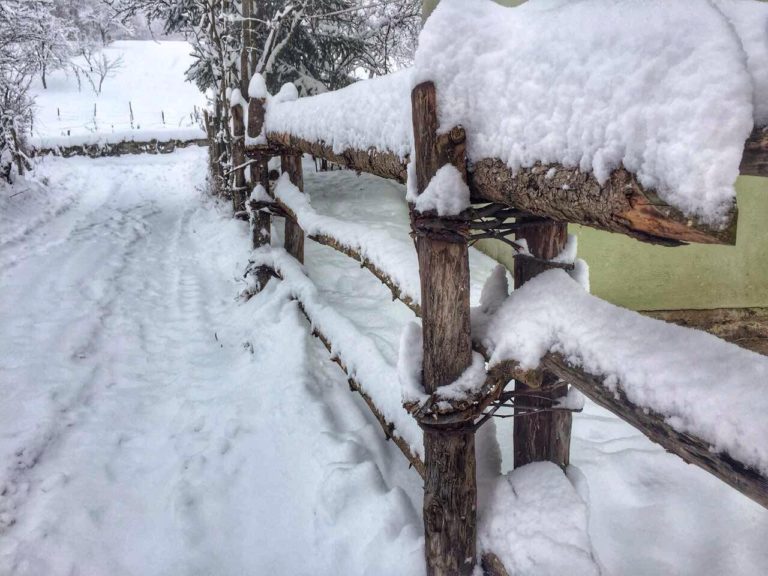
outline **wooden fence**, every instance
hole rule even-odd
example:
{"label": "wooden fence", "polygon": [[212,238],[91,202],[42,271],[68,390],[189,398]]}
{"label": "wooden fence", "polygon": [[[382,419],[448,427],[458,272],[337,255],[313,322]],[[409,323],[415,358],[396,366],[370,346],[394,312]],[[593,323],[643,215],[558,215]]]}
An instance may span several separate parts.
{"label": "wooden fence", "polygon": [[[619,169],[601,186],[592,175],[568,168],[540,166],[513,172],[499,160],[476,161],[470,174],[467,169],[465,133],[459,125],[446,133],[438,133],[435,85],[427,81],[412,90],[413,147],[411,154],[418,193],[423,193],[439,168],[451,164],[462,174],[470,188],[473,203],[483,205],[454,218],[410,213],[418,258],[422,300],[418,302],[402,292],[390,273],[367,260],[360,250],[329,234],[311,234],[310,238],[360,262],[422,320],[424,349],[423,384],[428,395],[455,381],[471,364],[473,351],[485,352],[479,342],[473,342],[470,327],[468,243],[472,237],[516,235],[517,240],[525,239],[530,253],[515,259],[514,277],[516,288],[549,268],[565,266],[551,261],[565,248],[567,222],[625,234],[646,242],[674,245],[686,242],[727,243],[735,242],[735,213],[731,225],[720,231],[697,225],[641,187],[633,175]],[[636,428],[669,451],[707,471],[768,508],[768,477],[725,453],[712,451],[708,442],[676,430],[664,416],[632,403],[625,395],[605,387],[602,376],[589,373],[554,353],[547,353],[537,371],[522,371],[512,362],[504,362],[488,371],[486,383],[476,396],[437,410],[409,407],[424,433],[424,460],[401,439],[363,387],[350,376],[350,386],[362,395],[388,437],[392,437],[424,481],[424,518],[428,574],[471,574],[476,562],[476,525],[475,432],[490,405],[525,398],[526,409],[536,408],[536,413],[514,421],[514,461],[516,467],[535,461],[552,461],[564,467],[569,463],[571,412],[557,409],[555,403],[571,385]],[[376,149],[335,151],[329,143],[310,141],[285,133],[264,132],[266,100],[250,99],[246,127],[241,104],[233,105],[234,214],[251,220],[253,249],[270,246],[271,217],[285,217],[285,248],[299,263],[304,261],[304,235],[298,214],[270,192],[268,160],[279,155],[282,170],[299,190],[304,190],[301,155],[309,154],[354,170],[405,183],[408,160]],[[741,173],[768,177],[768,132],[756,129],[745,145]],[[499,560],[492,553],[481,559],[487,573],[506,574]],[[255,270],[260,286],[281,273],[262,265]],[[273,197],[249,200],[249,191],[258,183]],[[315,334],[331,353],[333,346],[328,336],[315,327]],[[266,134],[266,144],[246,145],[246,132],[251,140]],[[344,357],[332,352],[332,359],[347,372]],[[505,389],[514,380],[514,392]],[[250,167],[250,184],[245,170]]]}

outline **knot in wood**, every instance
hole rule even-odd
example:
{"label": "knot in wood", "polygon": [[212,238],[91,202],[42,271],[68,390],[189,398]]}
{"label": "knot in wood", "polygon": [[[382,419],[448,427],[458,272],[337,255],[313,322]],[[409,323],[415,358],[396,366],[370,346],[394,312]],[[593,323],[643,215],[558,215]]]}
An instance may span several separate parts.
{"label": "knot in wood", "polygon": [[460,126],[454,126],[450,131],[449,136],[451,143],[455,145],[462,144],[466,139],[466,133],[464,127]]}

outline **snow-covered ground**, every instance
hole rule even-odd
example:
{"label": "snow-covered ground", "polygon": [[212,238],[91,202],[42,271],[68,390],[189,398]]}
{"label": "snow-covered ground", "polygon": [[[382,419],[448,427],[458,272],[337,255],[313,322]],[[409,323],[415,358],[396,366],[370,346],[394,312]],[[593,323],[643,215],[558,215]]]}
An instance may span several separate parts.
{"label": "snow-covered ground", "polygon": [[[193,149],[166,155],[93,160],[48,158],[36,169],[32,186],[0,206],[0,395],[0,575],[247,574],[424,574],[420,480],[393,444],[386,442],[376,422],[317,340],[282,282],[271,282],[265,291],[246,303],[236,299],[249,253],[246,226],[229,218],[230,208],[204,195],[205,150]],[[575,415],[571,479],[589,505],[591,542],[607,574],[758,575],[768,573],[768,512],[701,471],[668,454],[606,412],[588,403],[584,413]],[[387,362],[396,362],[398,331],[413,315],[358,264],[328,248],[307,242],[307,269],[325,301],[373,340]],[[347,172],[315,173],[307,169],[304,180],[315,210],[343,218],[353,213],[366,222],[401,215],[404,187]],[[563,558],[548,536],[529,532],[531,553]],[[507,469],[511,452],[511,420],[498,422],[498,436]],[[490,264],[475,259],[475,278],[490,271]],[[525,487],[527,475],[517,475],[515,490]],[[517,508],[509,516],[529,527]],[[518,550],[520,566],[531,560]]]}
{"label": "snow-covered ground", "polygon": [[[196,116],[205,105],[205,98],[193,84],[183,81],[185,71],[193,62],[190,45],[183,41],[118,41],[103,49],[103,53],[110,62],[122,58],[122,64],[104,80],[102,92],[97,95],[82,72],[79,88],[76,75],[69,69],[59,70],[48,74],[46,90],[38,78],[32,90],[36,103],[32,142],[34,146],[44,148],[126,140],[147,141],[154,138],[164,140],[205,138]],[[79,67],[89,68],[80,56],[73,61]]]}

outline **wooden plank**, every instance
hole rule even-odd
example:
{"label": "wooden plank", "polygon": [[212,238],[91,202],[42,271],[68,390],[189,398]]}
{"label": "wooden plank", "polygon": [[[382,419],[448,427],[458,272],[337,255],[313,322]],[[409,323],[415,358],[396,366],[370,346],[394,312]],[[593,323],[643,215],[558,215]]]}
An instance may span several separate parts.
{"label": "wooden plank", "polygon": [[559,354],[548,353],[542,361],[541,366],[574,386],[591,399],[635,427],[651,440],[670,452],[680,457],[686,462],[697,466],[710,473],[764,507],[768,508],[768,478],[756,471],[747,467],[726,454],[712,451],[709,444],[694,436],[676,431],[666,422],[666,418],[662,415],[631,403],[620,389],[610,390],[603,384],[603,378],[589,374],[579,368],[572,366]]}
{"label": "wooden plank", "polygon": [[[448,433],[426,428],[424,434],[425,462],[426,471],[423,509],[427,571],[430,576],[468,576],[473,573],[476,562],[476,512],[477,494],[474,431],[457,430]],[[468,248],[466,243],[453,243],[420,235],[417,240],[421,285],[423,340],[424,349],[423,380],[426,392],[430,394],[458,378],[471,363],[471,344],[469,314],[469,279]],[[464,173],[466,165],[463,141],[454,147],[442,146],[437,134],[437,110],[434,84],[428,82],[418,85],[412,92],[414,139],[414,155],[418,192],[422,193],[439,167],[459,155],[461,162],[451,162]]]}
{"label": "wooden plank", "polygon": [[730,216],[728,225],[722,231],[693,221],[674,208],[667,205],[651,192],[644,190],[635,177],[624,169],[615,170],[604,184],[600,185],[592,174],[556,165],[539,165],[514,172],[499,159],[487,159],[474,163],[469,182],[474,196],[483,200],[507,205],[534,215],[559,221],[580,224],[602,230],[624,234],[645,242],[669,245],[684,243],[735,244],[737,215],[735,207]]}
{"label": "wooden plank", "polygon": [[267,136],[271,146],[297,151],[317,157],[358,172],[363,172],[404,183],[407,179],[407,165],[408,159],[402,159],[393,153],[374,149],[362,150],[347,149],[340,153],[336,153],[331,146],[323,142],[312,142],[284,133],[269,132]]}
{"label": "wooden plank", "polygon": [[[515,469],[535,461],[550,461],[565,469],[569,463],[571,424],[572,417],[569,411],[550,411],[532,414],[514,419],[513,458]],[[517,240],[525,240],[532,255],[539,259],[516,258],[514,264],[514,285],[516,290],[539,274],[551,268],[547,266],[545,261],[554,259],[564,250],[567,239],[567,224],[546,220],[521,229],[516,236]],[[533,388],[529,379],[515,381],[515,391],[529,391],[534,388],[543,389],[538,396],[526,399],[527,409],[521,410],[516,408],[515,413],[528,412],[533,407],[543,409],[551,408],[555,400],[567,394],[568,385],[564,383],[555,387],[559,379],[550,372],[540,371],[528,377],[537,379]]]}
{"label": "wooden plank", "polygon": [[743,175],[764,177],[768,177],[768,127],[760,127],[754,129],[746,143],[744,150],[740,167],[740,173]]}
{"label": "wooden plank", "polygon": [[232,193],[233,213],[236,215],[245,211],[245,203],[247,196],[247,185],[245,177],[245,168],[240,166],[245,165],[245,135],[244,112],[243,108],[240,104],[236,104],[231,107],[232,125],[232,165],[235,167]]}
{"label": "wooden plank", "polygon": [[413,452],[408,444],[401,438],[395,435],[395,426],[387,420],[378,409],[373,401],[355,379],[351,377],[343,359],[339,356],[338,352],[334,352],[330,341],[321,331],[316,328],[315,324],[307,313],[303,306],[299,306],[307,319],[313,327],[313,335],[321,341],[331,356],[332,361],[336,363],[348,377],[348,383],[351,390],[357,392],[363,399],[381,426],[387,438],[392,440],[398,447],[414,469],[418,472],[422,479],[425,477],[425,470],[423,461]]}
{"label": "wooden plank", "polygon": [[[286,218],[285,223],[285,233],[284,241],[286,250],[298,260],[302,263],[304,262],[304,232],[296,220],[291,218]],[[281,170],[289,175],[290,180],[302,193],[304,188],[303,179],[302,157],[300,153],[289,152],[281,155]]]}

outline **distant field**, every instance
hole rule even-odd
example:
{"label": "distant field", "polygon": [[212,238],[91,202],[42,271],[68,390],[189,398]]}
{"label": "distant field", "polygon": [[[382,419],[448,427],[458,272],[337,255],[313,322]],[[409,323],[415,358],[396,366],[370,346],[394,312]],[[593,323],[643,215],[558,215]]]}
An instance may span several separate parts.
{"label": "distant field", "polygon": [[[184,73],[192,62],[190,45],[182,41],[118,41],[106,48],[104,53],[110,61],[122,56],[122,66],[104,81],[102,93],[97,95],[83,76],[79,90],[76,75],[70,70],[60,70],[49,74],[47,91],[38,78],[33,88],[36,99],[36,111],[33,132],[33,145],[37,147],[70,146],[79,144],[128,140],[144,141],[154,138],[165,140],[176,138],[184,139],[203,138],[204,134],[196,119],[205,104],[205,98],[193,84],[185,81]],[[75,62],[85,65],[81,57]],[[133,112],[133,123],[131,119],[131,107]]]}

